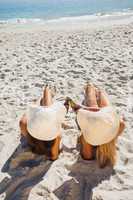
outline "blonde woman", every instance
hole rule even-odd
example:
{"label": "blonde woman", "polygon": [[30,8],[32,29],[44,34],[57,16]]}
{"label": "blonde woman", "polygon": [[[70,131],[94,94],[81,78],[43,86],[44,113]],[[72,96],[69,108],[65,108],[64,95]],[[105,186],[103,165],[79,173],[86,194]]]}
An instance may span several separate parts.
{"label": "blonde woman", "polygon": [[84,100],[81,106],[75,103],[72,99],[68,98],[67,97],[67,102],[72,108],[76,113],[76,121],[81,132],[81,135],[79,139],[80,144],[81,148],[81,155],[84,159],[88,160],[92,159],[96,157],[100,167],[104,167],[109,164],[114,165],[116,160],[116,142],[118,137],[123,131],[125,127],[125,124],[123,119],[119,117],[119,116],[109,101],[107,93],[101,90],[99,90],[92,84],[87,84],[85,87],[84,96]]}

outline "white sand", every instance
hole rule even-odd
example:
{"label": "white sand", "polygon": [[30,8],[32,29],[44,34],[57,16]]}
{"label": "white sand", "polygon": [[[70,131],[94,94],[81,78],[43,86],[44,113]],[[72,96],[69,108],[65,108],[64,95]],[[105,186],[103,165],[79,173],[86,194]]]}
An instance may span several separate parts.
{"label": "white sand", "polygon": [[[0,199],[13,200],[58,200],[56,199],[65,200],[133,200],[133,139],[132,130],[133,126],[132,122],[133,100],[133,24],[124,22],[116,23],[107,23],[100,26],[99,24],[92,26],[87,22],[73,23],[67,22],[66,26],[64,22],[57,27],[54,23],[50,23],[33,27],[26,25],[1,25],[0,30],[0,131],[0,167],[2,171],[0,174],[0,192],[4,192],[0,195]],[[20,138],[18,124],[19,119],[25,110],[27,103],[40,96],[43,86],[47,81],[58,87],[57,96],[70,96],[77,101],[81,101],[83,93],[83,85],[89,79],[100,86],[105,88],[109,94],[112,101],[126,118],[126,129],[118,142],[118,160],[117,164],[113,170],[108,167],[104,169],[99,169],[95,161],[83,161],[79,155],[79,149],[76,144],[77,138],[79,133],[74,122],[74,113],[68,113],[66,120],[73,128],[63,131],[62,144],[62,150],[58,160],[54,162],[46,161],[44,156],[37,156],[29,152],[28,149],[22,148],[19,141]],[[17,152],[13,153],[17,147]]]}

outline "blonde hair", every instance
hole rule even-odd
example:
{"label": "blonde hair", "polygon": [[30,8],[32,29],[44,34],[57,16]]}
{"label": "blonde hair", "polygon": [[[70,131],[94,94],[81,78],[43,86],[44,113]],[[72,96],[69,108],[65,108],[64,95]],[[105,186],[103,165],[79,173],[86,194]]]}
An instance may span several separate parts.
{"label": "blonde hair", "polygon": [[114,166],[116,162],[116,138],[114,139],[110,142],[106,144],[100,145],[97,147],[96,154],[96,158],[98,163],[101,168],[105,167],[106,165],[110,165]]}

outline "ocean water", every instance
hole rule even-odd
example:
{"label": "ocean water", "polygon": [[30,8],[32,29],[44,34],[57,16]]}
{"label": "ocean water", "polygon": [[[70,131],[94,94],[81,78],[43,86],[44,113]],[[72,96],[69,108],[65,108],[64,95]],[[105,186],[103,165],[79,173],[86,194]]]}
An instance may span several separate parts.
{"label": "ocean water", "polygon": [[104,15],[116,13],[121,12],[121,13],[132,12],[133,14],[133,0],[0,0],[0,22],[11,21],[15,20],[18,21],[32,20],[36,21],[43,20],[56,19],[58,18],[71,17],[89,15]]}

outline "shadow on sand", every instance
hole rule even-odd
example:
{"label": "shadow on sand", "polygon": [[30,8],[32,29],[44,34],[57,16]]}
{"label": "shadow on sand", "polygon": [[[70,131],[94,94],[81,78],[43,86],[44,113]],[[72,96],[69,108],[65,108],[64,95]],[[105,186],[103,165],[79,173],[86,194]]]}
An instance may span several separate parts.
{"label": "shadow on sand", "polygon": [[67,181],[57,189],[54,192],[54,193],[59,200],[92,200],[93,193],[93,189],[104,180],[109,180],[111,175],[115,174],[115,172],[111,166],[106,167],[103,169],[99,168],[96,162],[97,161],[86,161],[84,160],[80,157],[76,163],[66,168],[70,171],[69,176],[73,177],[72,178],[71,180]]}
{"label": "shadow on sand", "polygon": [[32,187],[42,180],[42,178],[46,172],[47,172],[50,167],[52,163],[52,161],[47,160],[44,156],[40,156],[32,153],[28,147],[21,140],[21,143],[16,149],[9,159],[7,160],[2,169],[2,172],[7,172],[10,176],[10,178],[6,177],[1,181],[0,186],[0,194],[5,193],[2,195],[6,194],[4,200],[27,200]]}
{"label": "shadow on sand", "polygon": [[[10,176],[10,178],[6,177],[1,181],[0,186],[0,194],[5,195],[4,200],[28,200],[30,192],[34,185],[35,185],[41,181],[43,176],[47,172],[53,162],[48,160],[44,156],[40,156],[32,153],[26,145],[22,142],[17,148],[10,158],[7,160],[2,169],[2,172],[7,172]],[[96,161],[86,161],[79,158],[73,165],[65,167],[70,171],[69,176],[72,177],[71,180],[65,182],[58,188],[54,192],[56,199],[63,200],[92,200],[93,190],[96,186],[104,180],[108,180],[113,173],[114,175],[114,171],[111,167],[107,167],[101,170],[97,165]],[[67,152],[72,153],[73,149],[68,148],[64,146],[63,149]]]}

